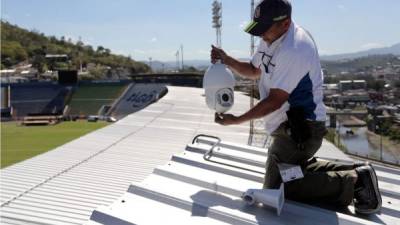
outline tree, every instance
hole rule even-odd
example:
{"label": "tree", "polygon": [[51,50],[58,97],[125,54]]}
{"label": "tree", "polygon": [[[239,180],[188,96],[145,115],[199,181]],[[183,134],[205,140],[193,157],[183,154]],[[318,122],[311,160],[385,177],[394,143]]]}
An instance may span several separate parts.
{"label": "tree", "polygon": [[[30,31],[23,29],[4,21],[1,21],[1,63],[2,68],[9,67],[26,60],[32,63],[34,67],[38,69],[40,73],[45,72],[49,68],[55,68],[58,66],[64,67],[68,66],[69,68],[73,67],[77,68],[81,61],[83,65],[91,63],[98,64],[97,72],[97,76],[100,77],[103,69],[108,67],[126,69],[139,73],[145,72],[151,69],[143,63],[136,62],[129,57],[112,54],[111,50],[99,45],[95,51],[91,45],[85,45],[80,40],[76,43],[68,43],[64,35],[59,39],[54,36],[47,37],[42,33],[36,30]],[[65,54],[69,55],[70,59],[66,64],[56,65],[56,61],[46,60],[45,54]]]}
{"label": "tree", "polygon": [[385,81],[381,80],[377,80],[373,82],[373,84],[372,88],[377,91],[381,91],[384,87],[385,85]]}
{"label": "tree", "polygon": [[104,50],[104,47],[102,46],[98,46],[96,52],[97,53],[101,54]]}
{"label": "tree", "polygon": [[24,48],[17,42],[13,41],[6,41],[2,43],[1,48],[1,53],[2,63],[6,66],[8,67],[19,62],[26,60],[28,57],[28,55]]}
{"label": "tree", "polygon": [[40,54],[36,55],[33,59],[32,64],[33,67],[37,68],[39,73],[44,73],[47,69],[48,67],[47,66],[45,57],[42,55],[38,55]]}

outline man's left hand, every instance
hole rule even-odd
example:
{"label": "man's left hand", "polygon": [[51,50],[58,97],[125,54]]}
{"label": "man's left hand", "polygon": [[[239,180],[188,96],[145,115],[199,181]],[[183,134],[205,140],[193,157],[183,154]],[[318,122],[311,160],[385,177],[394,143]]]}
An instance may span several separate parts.
{"label": "man's left hand", "polygon": [[215,113],[215,122],[222,125],[229,125],[238,124],[239,122],[237,117],[231,114]]}

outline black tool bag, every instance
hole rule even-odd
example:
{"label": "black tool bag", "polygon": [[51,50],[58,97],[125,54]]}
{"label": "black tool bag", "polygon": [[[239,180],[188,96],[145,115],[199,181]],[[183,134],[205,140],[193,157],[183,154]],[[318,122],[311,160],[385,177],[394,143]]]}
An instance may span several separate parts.
{"label": "black tool bag", "polygon": [[290,107],[289,111],[286,112],[288,119],[288,126],[290,137],[297,143],[300,150],[304,150],[304,144],[310,137],[311,139],[311,129],[306,119],[305,114],[303,107]]}

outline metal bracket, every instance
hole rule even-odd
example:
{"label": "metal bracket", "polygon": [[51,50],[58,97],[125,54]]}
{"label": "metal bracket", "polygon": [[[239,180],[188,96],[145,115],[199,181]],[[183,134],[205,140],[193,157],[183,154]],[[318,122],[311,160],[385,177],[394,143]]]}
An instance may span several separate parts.
{"label": "metal bracket", "polygon": [[235,168],[260,174],[266,174],[255,170],[254,170],[242,167],[229,164],[221,162],[215,161],[216,160],[211,160],[212,155],[213,156],[213,149],[221,143],[221,139],[219,137],[211,136],[212,135],[199,134],[193,138],[192,143],[193,144],[196,142],[198,142],[198,138],[201,137],[205,137],[215,139],[217,140],[207,152],[203,155],[203,159],[210,162]]}
{"label": "metal bracket", "polygon": [[197,139],[200,137],[205,137],[215,139],[218,141],[216,142],[212,145],[211,149],[206,152],[203,156],[203,159],[209,161],[212,156],[214,148],[221,143],[221,139],[218,137],[212,136],[210,135],[200,134],[196,136],[195,136],[192,141],[192,144],[199,141]]}

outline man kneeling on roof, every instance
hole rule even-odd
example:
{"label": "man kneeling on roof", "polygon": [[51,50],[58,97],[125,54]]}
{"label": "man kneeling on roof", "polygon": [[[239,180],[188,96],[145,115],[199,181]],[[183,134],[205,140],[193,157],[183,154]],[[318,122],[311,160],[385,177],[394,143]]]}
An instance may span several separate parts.
{"label": "man kneeling on roof", "polygon": [[250,62],[241,62],[226,54],[222,49],[212,46],[211,55],[212,64],[220,60],[229,67],[245,77],[251,79],[259,79],[260,102],[247,112],[239,116],[235,116],[231,114],[216,114],[215,121],[223,125],[239,124],[250,120],[264,117],[266,130],[274,139],[269,149],[264,184],[264,188],[278,188],[282,181],[278,166],[281,163],[300,165],[305,177],[285,183],[285,196],[289,199],[306,202],[320,202],[346,206],[354,202],[356,213],[369,214],[379,212],[382,203],[376,175],[372,166],[368,163],[347,165],[318,160],[313,157],[322,144],[323,137],[326,133],[325,123],[326,111],[323,101],[323,79],[317,47],[310,33],[292,21],[291,16],[291,4],[286,0],[263,0],[256,7],[253,20],[244,30],[252,35],[260,37],[260,43]]}

